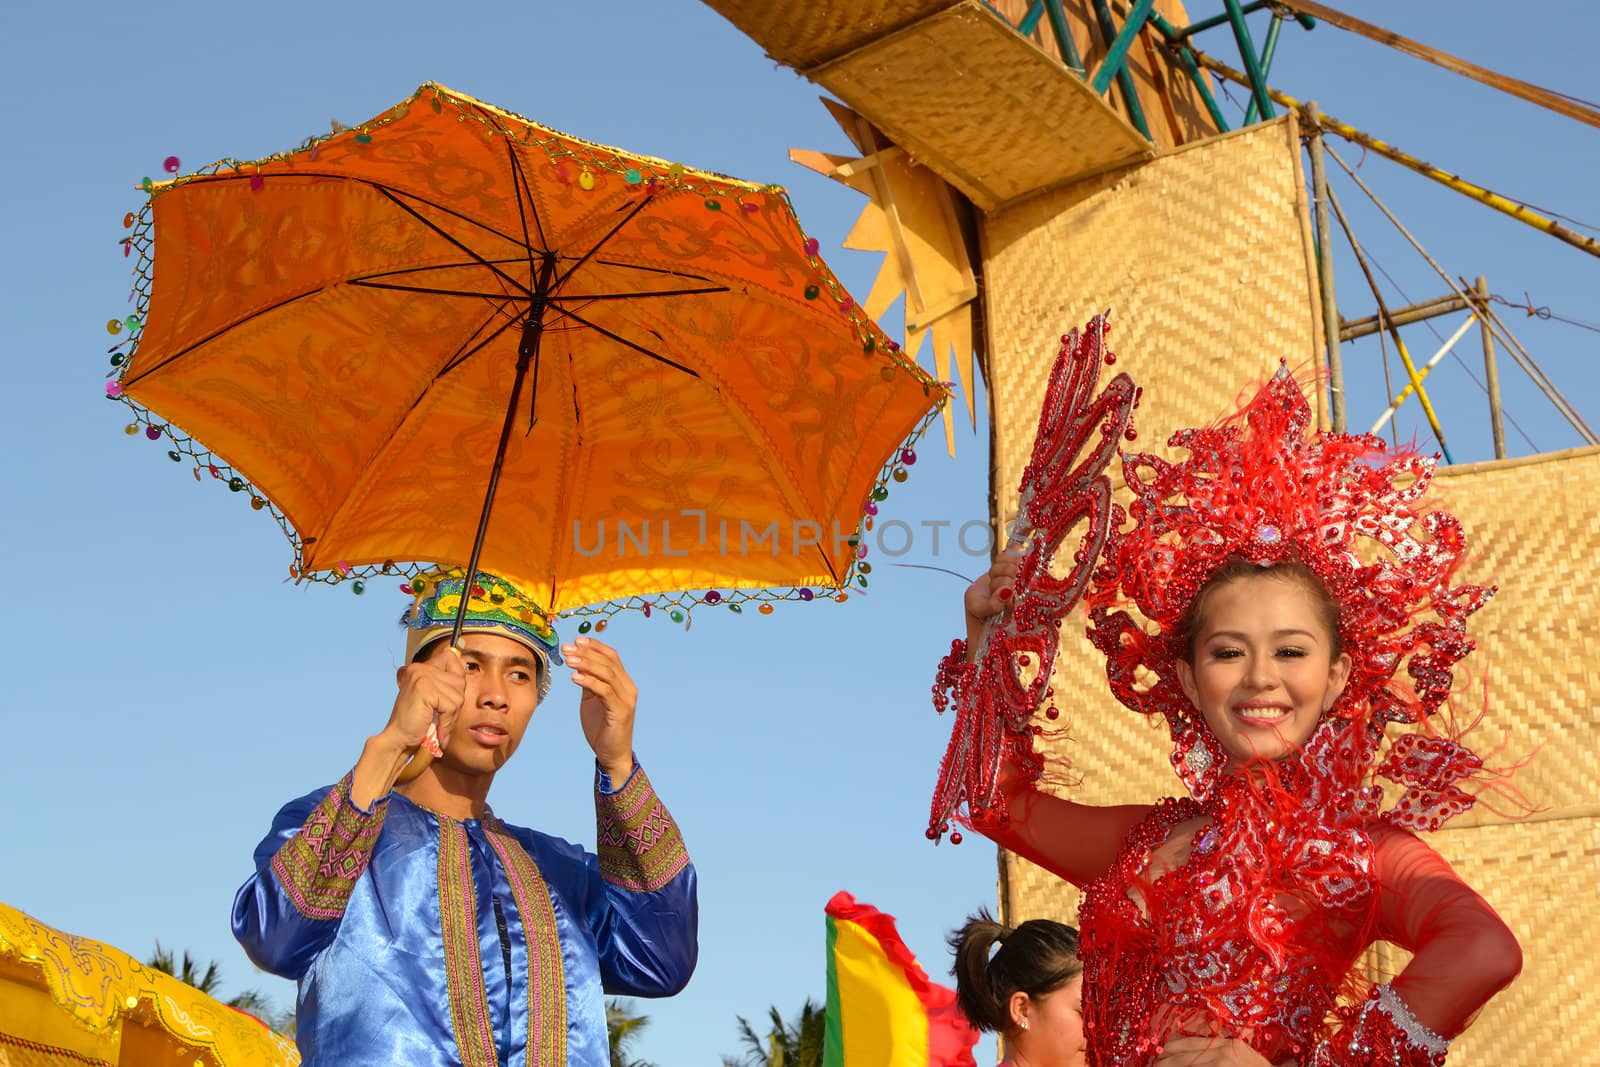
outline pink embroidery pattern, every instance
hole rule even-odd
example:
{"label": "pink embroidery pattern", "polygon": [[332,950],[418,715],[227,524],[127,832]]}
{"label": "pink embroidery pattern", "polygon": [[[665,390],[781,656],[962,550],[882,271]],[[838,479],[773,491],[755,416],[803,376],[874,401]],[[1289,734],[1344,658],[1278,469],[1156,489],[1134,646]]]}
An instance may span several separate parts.
{"label": "pink embroidery pattern", "polygon": [[677,825],[654,792],[643,770],[637,768],[622,790],[614,794],[596,794],[598,852],[600,871],[607,882],[629,891],[653,892],[670,882],[688,865],[688,854]]}
{"label": "pink embroidery pattern", "polygon": [[341,919],[353,889],[367,867],[383,825],[388,799],[377,802],[371,814],[361,813],[349,801],[351,775],[346,775],[322,800],[307,819],[300,832],[282,845],[271,861],[271,869],[296,910],[305,917],[318,920]]}

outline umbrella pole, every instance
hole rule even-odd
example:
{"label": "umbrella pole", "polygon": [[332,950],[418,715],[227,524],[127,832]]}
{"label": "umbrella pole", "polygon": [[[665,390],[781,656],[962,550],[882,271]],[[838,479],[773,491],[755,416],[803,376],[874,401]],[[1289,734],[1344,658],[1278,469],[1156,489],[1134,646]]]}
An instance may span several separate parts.
{"label": "umbrella pole", "polygon": [[[554,254],[546,254],[520,342],[514,380],[494,460],[490,470],[478,527],[465,573],[461,595],[449,642],[452,648],[458,649],[496,494],[499,479],[519,404],[522,387],[531,366],[536,368],[543,327],[543,316],[554,273],[555,259]],[[409,783],[419,777],[435,758],[429,746],[438,744],[437,734],[431,728],[429,737],[401,770],[396,779],[396,785]],[[535,369],[535,391],[538,374]]]}
{"label": "umbrella pole", "polygon": [[479,522],[466,570],[462,594],[449,642],[454,648],[459,646],[471,592],[488,529],[499,478],[515,420],[523,384],[531,366],[536,366],[543,326],[543,318],[556,264],[555,255],[547,253],[544,258],[519,347],[515,375],[495,456],[489,475]]}

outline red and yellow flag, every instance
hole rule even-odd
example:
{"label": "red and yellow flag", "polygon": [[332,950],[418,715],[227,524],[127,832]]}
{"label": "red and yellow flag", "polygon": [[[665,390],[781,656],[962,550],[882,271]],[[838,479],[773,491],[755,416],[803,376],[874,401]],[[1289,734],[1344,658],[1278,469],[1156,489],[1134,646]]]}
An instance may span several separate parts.
{"label": "red and yellow flag", "polygon": [[977,1067],[972,1052],[978,1037],[958,1007],[954,990],[932,982],[898,935],[893,917],[857,900],[841,890],[827,904],[827,995],[824,1067]]}

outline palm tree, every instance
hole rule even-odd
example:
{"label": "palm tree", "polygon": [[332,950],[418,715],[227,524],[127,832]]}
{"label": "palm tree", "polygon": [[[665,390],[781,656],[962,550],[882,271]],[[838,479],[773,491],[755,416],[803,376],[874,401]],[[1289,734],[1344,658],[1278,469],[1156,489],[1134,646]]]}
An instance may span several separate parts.
{"label": "palm tree", "polygon": [[[209,996],[214,996],[221,985],[220,965],[215,961],[210,961],[202,972],[189,951],[185,950],[180,963],[173,952],[163,947],[158,939],[153,956],[144,963],[151,968],[174,977]],[[224,1002],[228,1006],[252,1015],[277,1028],[271,1003],[259,990],[249,989]]]}
{"label": "palm tree", "polygon": [[776,1005],[769,1008],[769,1029],[765,1036],[758,1034],[743,1016],[737,1017],[740,1040],[745,1049],[743,1059],[724,1056],[723,1067],[822,1067],[825,1041],[826,1013],[824,1006],[807,997],[794,1021],[786,1023]]}
{"label": "palm tree", "polygon": [[616,999],[606,1001],[606,1015],[608,1035],[610,1067],[656,1067],[647,1061],[629,1058],[630,1048],[648,1026],[650,1019],[646,1016],[632,1013],[632,1004]]}

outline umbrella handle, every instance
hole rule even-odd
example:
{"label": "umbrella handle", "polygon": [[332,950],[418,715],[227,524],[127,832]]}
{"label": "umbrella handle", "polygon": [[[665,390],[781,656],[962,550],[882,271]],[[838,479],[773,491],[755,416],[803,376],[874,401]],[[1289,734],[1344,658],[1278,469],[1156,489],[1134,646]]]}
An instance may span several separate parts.
{"label": "umbrella handle", "polygon": [[434,759],[443,755],[443,750],[438,739],[437,728],[437,720],[430,725],[422,743],[406,764],[402,768],[396,778],[395,785],[407,784],[419,777]]}
{"label": "umbrella handle", "polygon": [[424,772],[434,759],[433,753],[425,746],[419,748],[409,761],[400,771],[395,781],[395,785],[403,785],[412,782]]}

